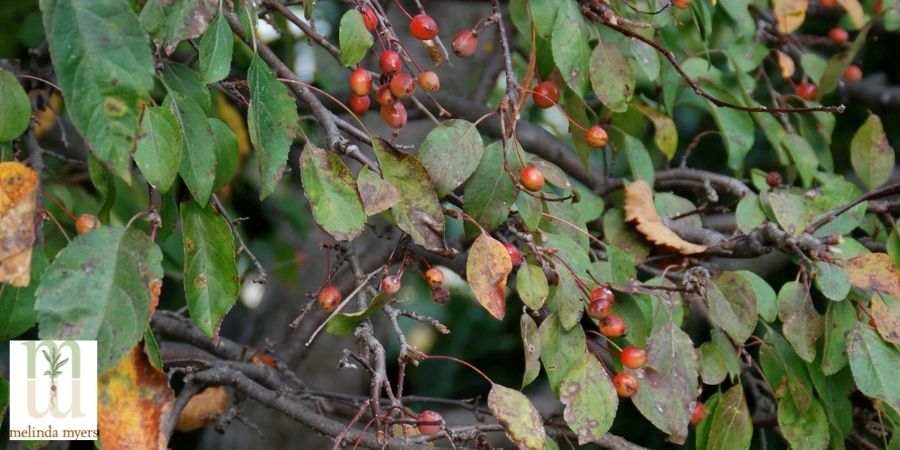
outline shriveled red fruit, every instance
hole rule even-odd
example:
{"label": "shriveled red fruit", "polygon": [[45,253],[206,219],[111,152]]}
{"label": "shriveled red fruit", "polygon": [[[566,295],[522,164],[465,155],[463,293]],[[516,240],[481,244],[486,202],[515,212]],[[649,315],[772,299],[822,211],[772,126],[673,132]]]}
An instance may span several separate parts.
{"label": "shriveled red fruit", "polygon": [[432,267],[427,270],[424,275],[426,282],[433,288],[441,286],[444,278],[442,271],[436,267]]}
{"label": "shriveled red fruit", "polygon": [[435,72],[431,71],[424,71],[419,74],[417,78],[417,82],[420,87],[426,92],[432,92],[437,91],[440,87],[440,80],[438,76]]}
{"label": "shriveled red fruit", "polygon": [[368,94],[372,88],[372,78],[370,73],[366,70],[361,68],[358,68],[351,72],[349,79],[349,85],[351,90],[355,95],[360,96]]}
{"label": "shriveled red fruit", "polygon": [[418,425],[417,423],[418,431],[423,435],[430,436],[438,433],[442,430],[443,418],[439,413],[429,410],[421,412],[417,417]]}
{"label": "shriveled red fruit", "polygon": [[543,188],[544,182],[544,177],[541,171],[537,168],[533,166],[525,166],[520,173],[520,182],[524,187],[526,189],[533,192],[539,191]]}
{"label": "shriveled red fruit", "polygon": [[620,356],[620,360],[623,366],[632,369],[638,369],[644,366],[647,360],[647,352],[642,348],[631,346],[627,346],[622,349]]}
{"label": "shriveled red fruit", "polygon": [[505,242],[504,246],[507,250],[509,254],[513,267],[518,266],[522,261],[522,254],[519,248],[514,244],[510,242]]}
{"label": "shriveled red fruit", "polygon": [[767,174],[765,179],[766,183],[769,187],[773,188],[777,187],[781,185],[783,181],[782,176],[779,172],[772,171]]}
{"label": "shriveled red fruit", "polygon": [[605,129],[599,125],[594,125],[588,129],[585,135],[586,140],[588,144],[592,147],[597,148],[604,147],[608,142],[608,135]]}
{"label": "shriveled red fruit", "polygon": [[691,0],[672,0],[672,4],[677,8],[684,9],[689,7],[691,2]]}
{"label": "shriveled red fruit", "polygon": [[383,278],[381,284],[381,290],[390,294],[393,294],[399,291],[401,287],[401,282],[398,276],[394,275],[388,275]]}
{"label": "shriveled red fruit", "polygon": [[416,83],[412,76],[406,73],[397,73],[392,79],[390,83],[390,90],[393,95],[399,98],[404,98],[409,96],[416,90]]}
{"label": "shriveled red fruit", "polygon": [[632,374],[624,372],[619,372],[613,379],[614,386],[619,396],[624,398],[628,398],[634,395],[639,390],[639,383],[637,378]]}
{"label": "shriveled red fruit", "polygon": [[349,106],[352,111],[357,114],[362,114],[366,112],[369,108],[371,104],[371,100],[368,95],[351,95],[349,102]]}
{"label": "shriveled red fruit", "polygon": [[76,232],[80,235],[82,235],[99,228],[101,224],[98,218],[94,215],[85,213],[80,215],[76,220],[75,224]]}
{"label": "shriveled red fruit", "polygon": [[836,44],[842,44],[846,43],[849,39],[849,33],[844,29],[839,27],[835,27],[830,30],[828,35],[832,42]]}
{"label": "shriveled red fruit", "polygon": [[863,75],[862,71],[859,66],[851,64],[844,70],[843,77],[845,81],[852,83],[857,82],[861,80]]}
{"label": "shriveled red fruit", "polygon": [[458,56],[463,58],[471,56],[477,49],[477,33],[470,30],[464,30],[457,33],[454,38],[452,44],[452,51]]}
{"label": "shriveled red fruit", "polygon": [[443,287],[435,287],[432,292],[432,296],[434,301],[439,304],[445,304],[450,301],[450,294],[449,290]]}
{"label": "shriveled red fruit", "polygon": [[611,314],[612,302],[608,299],[599,299],[590,301],[587,307],[587,313],[589,317],[596,320],[600,320],[605,317]]}
{"label": "shriveled red fruit", "polygon": [[545,109],[552,107],[559,101],[560,95],[560,90],[555,81],[547,80],[536,85],[532,93],[533,102],[540,108]]}
{"label": "shriveled red fruit", "polygon": [[808,82],[802,82],[797,84],[795,88],[795,93],[800,97],[806,100],[811,101],[816,99],[817,93],[817,88],[815,84]]}
{"label": "shriveled red fruit", "polygon": [[706,409],[704,404],[700,401],[696,401],[694,407],[692,411],[691,421],[690,423],[695,426],[699,424],[704,418],[706,413]]}
{"label": "shriveled red fruit", "polygon": [[401,128],[407,123],[407,114],[405,106],[401,102],[396,102],[390,105],[383,105],[380,109],[380,113],[383,120],[390,126],[394,128]]}
{"label": "shriveled red fruit", "polygon": [[429,40],[434,38],[438,34],[439,30],[438,26],[434,19],[425,14],[417,14],[412,20],[409,27],[412,35],[419,40]]}
{"label": "shriveled red fruit", "polygon": [[335,310],[342,300],[340,291],[333,284],[327,284],[320,289],[317,298],[318,302],[321,309],[326,312],[332,312]]}
{"label": "shriveled red fruit", "polygon": [[382,72],[390,74],[396,73],[400,71],[402,64],[401,56],[397,52],[390,50],[386,50],[379,56],[379,65],[382,71]]}
{"label": "shriveled red fruit", "polygon": [[377,29],[378,19],[374,11],[368,6],[364,6],[358,10],[362,16],[364,25],[368,31],[373,32]]}
{"label": "shriveled red fruit", "polygon": [[623,336],[627,333],[627,328],[622,318],[614,313],[600,319],[599,325],[600,333],[607,337],[614,338]]}
{"label": "shriveled red fruit", "polygon": [[607,301],[611,306],[615,301],[615,297],[613,292],[608,288],[604,286],[599,286],[591,291],[589,295],[590,301],[603,300]]}
{"label": "shriveled red fruit", "polygon": [[375,98],[377,103],[382,106],[394,104],[397,100],[395,96],[391,93],[389,84],[382,84],[376,91]]}

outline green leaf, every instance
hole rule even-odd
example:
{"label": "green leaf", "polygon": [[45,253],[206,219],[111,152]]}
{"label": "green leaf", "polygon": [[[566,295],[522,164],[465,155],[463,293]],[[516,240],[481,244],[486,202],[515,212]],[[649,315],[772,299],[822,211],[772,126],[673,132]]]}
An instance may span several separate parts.
{"label": "green leaf", "polygon": [[591,60],[591,51],[589,45],[590,34],[577,4],[572,2],[563,2],[556,16],[550,41],[552,51],[553,61],[566,84],[581,98],[588,90],[589,65]]}
{"label": "green leaf", "polygon": [[[421,145],[417,157],[428,171],[434,184],[435,190],[439,197],[444,197],[466,181],[476,170],[482,160],[485,149],[480,135],[474,124],[464,120],[453,119],[445,122],[430,131]],[[508,175],[501,171],[499,175]]]}
{"label": "green leaf", "polygon": [[182,136],[182,147],[179,173],[196,201],[205,207],[212,192],[216,173],[216,140],[212,127],[201,107],[197,103],[175,91],[170,91],[165,102],[174,115]]}
{"label": "green leaf", "polygon": [[184,249],[184,288],[186,300],[192,321],[208,336],[216,339],[221,321],[236,301],[240,286],[236,265],[234,239],[231,229],[227,221],[213,210],[211,206],[202,207],[194,202],[188,201],[181,204],[181,214]]}
{"label": "green leaf", "polygon": [[[744,159],[754,143],[755,129],[752,117],[746,112],[724,107],[719,107],[707,101],[708,106],[723,136],[728,157],[728,167],[734,170],[740,170],[744,165]],[[735,97],[723,90],[705,84],[704,88],[719,99],[732,103],[739,104]]]}
{"label": "green leaf", "polygon": [[773,219],[785,230],[795,236],[799,236],[807,228],[808,214],[807,203],[798,195],[786,192],[779,191],[765,193],[761,197],[771,209],[774,216]]}
{"label": "green leaf", "polygon": [[802,137],[797,134],[785,134],[783,143],[795,166],[801,177],[803,186],[808,187],[811,185],[815,172],[819,165],[818,158],[809,143]]}
{"label": "green leaf", "polygon": [[[37,312],[41,339],[68,340],[98,340],[98,369],[102,371],[111,367],[139,341],[150,318],[151,298],[150,285],[163,279],[162,254],[157,245],[144,233],[134,228],[102,227],[89,233],[76,237],[60,252],[43,277],[35,293],[37,299],[34,307]],[[78,293],[77,301],[73,301],[73,293]]]}
{"label": "green leaf", "polygon": [[810,77],[814,83],[818,85],[821,84],[821,78],[827,66],[827,62],[818,54],[810,52],[804,52],[801,57],[800,64],[803,69],[804,73]]}
{"label": "green leaf", "polygon": [[742,270],[735,273],[741,276],[750,283],[755,294],[757,310],[759,314],[760,318],[768,322],[774,321],[777,317],[777,311],[776,294],[773,288],[764,280],[758,275],[752,272]]}
{"label": "green leaf", "polygon": [[307,143],[300,157],[300,171],[304,192],[310,203],[315,220],[330,236],[339,241],[351,241],[363,231],[366,221],[366,216],[357,188],[355,179],[338,155]]}
{"label": "green leaf", "polygon": [[380,311],[391,299],[392,295],[386,292],[382,291],[374,297],[366,308],[360,311],[353,313],[341,313],[332,318],[326,325],[326,331],[332,334],[340,336],[348,336],[353,333],[356,327],[360,324],[367,318],[376,312]]}
{"label": "green leaf", "polygon": [[695,448],[698,450],[707,450],[708,446],[709,433],[711,424],[720,400],[722,396],[721,392],[715,392],[714,394],[706,399],[704,403],[706,410],[706,414],[704,420],[697,425],[695,429]]}
{"label": "green leaf", "polygon": [[818,290],[827,298],[834,301],[840,301],[845,299],[850,291],[850,284],[848,275],[840,266],[823,261],[816,261],[816,269],[815,284]]}
{"label": "green leaf", "polygon": [[265,62],[258,55],[253,58],[248,73],[248,83],[251,97],[247,115],[250,138],[257,155],[262,183],[260,199],[268,197],[275,189],[277,183],[286,170],[287,159],[299,119],[294,100],[284,85],[276,79],[275,75]]}
{"label": "green leaf", "polygon": [[196,71],[185,65],[177,63],[171,63],[166,65],[163,73],[163,82],[168,90],[177,92],[182,96],[191,100],[201,107],[204,113],[208,115],[211,110],[211,98],[209,90],[200,80],[200,76]]}
{"label": "green leaf", "polygon": [[714,450],[736,450],[749,449],[752,439],[753,427],[745,397],[740,384],[731,388],[722,395],[711,419],[709,433],[707,445],[707,449]]}
{"label": "green leaf", "polygon": [[764,343],[760,350],[760,364],[767,379],[775,392],[777,398],[788,398],[795,402],[798,411],[805,412],[813,399],[813,386],[803,362],[791,346],[783,337],[773,330],[769,329],[766,334]]}
{"label": "green leaf", "polygon": [[160,106],[146,108],[142,120],[142,132],[138,140],[134,158],[135,162],[148,182],[155,188],[161,192],[167,192],[171,187],[177,175],[182,156],[182,135],[176,118],[169,109]]}
{"label": "green leaf", "polygon": [[220,120],[215,118],[209,118],[208,120],[213,132],[215,143],[216,172],[213,187],[213,191],[217,191],[232,180],[237,173],[240,156],[239,145],[236,136],[226,124]]}
{"label": "green leaf", "polygon": [[640,140],[615,127],[609,127],[608,130],[610,140],[615,148],[620,151],[624,150],[627,161],[633,177],[646,180],[651,187],[654,183],[655,173],[653,163],[645,146]]}
{"label": "green leaf", "polygon": [[225,78],[230,72],[233,50],[233,39],[231,30],[221,10],[201,38],[199,50],[199,68],[202,80],[206,83],[215,83]]}
{"label": "green leaf", "polygon": [[7,141],[11,141],[25,132],[29,126],[31,115],[31,104],[28,96],[18,81],[13,73],[5,69],[0,68],[0,142]]}
{"label": "green leaf", "polygon": [[611,244],[624,251],[630,258],[635,265],[641,263],[649,254],[650,248],[645,239],[630,225],[626,225],[624,219],[624,211],[619,208],[610,208],[603,217],[603,228],[606,240]]}
{"label": "green leaf", "polygon": [[[504,169],[504,160],[501,143],[497,141],[487,146],[484,150],[479,165],[465,187],[464,194],[465,201],[463,211],[475,220],[488,231],[492,231],[505,221],[508,216],[511,205],[515,202],[518,191],[513,181]],[[507,147],[506,156],[510,169],[514,173],[518,173],[521,169],[521,164],[516,156],[514,143],[510,143]],[[466,228],[468,236],[474,236],[478,229],[466,222]]]}
{"label": "green leaf", "polygon": [[546,373],[550,387],[557,393],[564,376],[586,350],[586,343],[584,331],[579,325],[568,331],[562,328],[557,314],[553,313],[540,324],[539,331],[542,351],[540,357]]}
{"label": "green leaf", "polygon": [[549,286],[544,272],[541,267],[526,262],[518,271],[516,281],[516,288],[519,296],[523,303],[533,310],[537,310],[541,308],[549,295]]}
{"label": "green leaf", "polygon": [[553,300],[557,306],[557,313],[561,324],[564,330],[569,330],[579,323],[584,313],[584,302],[582,298],[583,295],[578,286],[573,275],[568,270],[558,270],[558,281],[553,290],[552,296]]}
{"label": "green leaf", "polygon": [[358,174],[357,179],[359,193],[364,206],[366,215],[371,216],[387,210],[396,205],[400,199],[400,194],[396,187],[376,174],[367,167],[363,167]]}
{"label": "green leaf", "polygon": [[31,261],[30,283],[28,286],[19,288],[4,284],[0,286],[0,340],[10,340],[19,336],[35,325],[37,321],[37,313],[34,307],[35,303],[35,291],[40,284],[42,278],[49,265],[49,261],[41,248],[32,248]]}
{"label": "green leaf", "polygon": [[778,423],[783,435],[792,448],[816,450],[827,448],[829,440],[828,419],[820,402],[815,398],[803,414],[798,411],[793,401],[782,398],[778,405]]}
{"label": "green leaf", "polygon": [[895,165],[895,154],[887,140],[880,117],[871,113],[868,118],[855,134],[850,145],[850,159],[855,172],[866,187],[872,189],[879,187],[889,179]]}
{"label": "green leaf", "polygon": [[488,406],[496,419],[503,427],[508,438],[521,450],[541,450],[545,449],[546,434],[541,416],[525,395],[518,391],[497,384],[493,384],[488,396]]}
{"label": "green leaf", "polygon": [[749,281],[741,275],[734,272],[725,272],[714,278],[714,284],[708,286],[707,297],[709,308],[710,317],[714,323],[720,327],[737,343],[742,343],[748,339],[755,329],[758,319],[755,290]]}
{"label": "green leaf", "polygon": [[865,395],[883,400],[896,410],[900,410],[900,383],[897,383],[897,375],[900,371],[900,350],[882,340],[876,332],[863,323],[857,323],[847,338],[847,351],[853,376],[857,386]]}
{"label": "green leaf", "polygon": [[118,177],[130,183],[130,154],[135,145],[140,132],[139,121],[141,111],[153,86],[154,65],[148,40],[129,4],[120,0],[98,0],[86,2],[74,0],[42,0],[43,22],[56,75],[65,97],[67,110],[78,132],[86,137],[92,150]]}
{"label": "green leaf", "polygon": [[716,385],[725,380],[726,375],[730,375],[733,378],[740,374],[741,367],[739,355],[726,335],[714,327],[711,331],[711,340],[701,345],[699,349],[699,354],[700,360],[699,364],[700,370],[700,375],[704,383],[710,385]]}
{"label": "green leaf", "polygon": [[800,282],[792,281],[783,285],[778,295],[778,315],[783,324],[782,329],[785,337],[791,344],[803,360],[810,362],[815,358],[816,351],[815,342],[822,333],[824,325],[822,319],[816,311],[812,303],[808,290]]}
{"label": "green leaf", "polygon": [[545,38],[550,37],[553,30],[557,15],[565,3],[563,0],[530,0],[530,5],[532,17],[542,19],[533,21],[534,26],[537,33],[540,37]]}
{"label": "green leaf", "polygon": [[538,377],[540,370],[541,341],[537,325],[532,317],[527,313],[523,313],[520,318],[520,328],[524,352],[525,362],[525,367],[523,374],[522,389],[533,381]]}
{"label": "green leaf", "polygon": [[546,202],[523,191],[517,196],[516,204],[518,211],[527,229],[532,231],[538,229],[543,221],[542,214],[544,211],[544,206]]}
{"label": "green leaf", "polygon": [[615,418],[618,405],[618,399],[615,389],[603,364],[590,352],[585,352],[571,368],[562,381],[559,389],[561,402],[565,405],[563,416],[570,429],[576,433],[579,445],[584,445],[590,442],[597,441],[609,431]]}
{"label": "green leaf", "polygon": [[829,303],[825,318],[823,342],[823,353],[821,371],[826,375],[833,375],[847,365],[848,361],[846,349],[846,336],[853,328],[857,321],[856,313],[852,304],[848,301]]}
{"label": "green leaf", "polygon": [[[666,156],[667,160],[671,160],[674,156],[677,150],[678,136],[674,121],[669,116],[664,113],[644,104],[637,103],[633,106],[646,116],[654,124],[654,141],[662,153]],[[638,42],[643,43],[639,41],[633,41],[633,45]]]}
{"label": "green leaf", "polygon": [[373,38],[372,34],[365,26],[361,13],[355,9],[350,9],[341,17],[339,28],[339,44],[341,52],[340,58],[342,66],[353,66],[360,62],[373,44]]}
{"label": "green leaf", "polygon": [[669,323],[653,333],[647,341],[648,355],[647,366],[656,369],[672,386],[680,397],[688,401],[694,399],[698,384],[698,369],[696,355],[690,336],[675,324]]}
{"label": "green leaf", "polygon": [[450,252],[445,248],[444,237],[445,221],[442,210],[426,169],[415,157],[401,152],[383,139],[377,139],[374,143],[374,148],[384,179],[389,182],[399,191],[400,200],[391,210],[399,228],[410,234],[414,242],[432,252],[443,253]]}
{"label": "green leaf", "polygon": [[[656,50],[651,46],[640,40],[634,39],[631,41],[630,50],[632,55],[638,63],[637,65],[650,82],[655,82],[659,78],[660,72],[660,56]],[[648,37],[654,36],[652,32],[641,33]]]}
{"label": "green leaf", "polygon": [[148,33],[153,37],[156,44],[162,46],[167,54],[171,54],[179,42],[183,40],[193,39],[203,34],[219,7],[219,0],[181,0],[177,1],[155,0],[149,0],[145,5],[141,13],[141,21]]}
{"label": "green leaf", "polygon": [[643,369],[639,389],[632,399],[634,404],[644,417],[648,419],[654,426],[668,434],[667,440],[677,444],[685,443],[691,414],[690,403],[693,398],[684,398],[681,392],[662,377],[658,371],[649,367]]}
{"label": "green leaf", "polygon": [[615,112],[624,112],[627,108],[627,103],[634,93],[635,87],[634,77],[628,62],[616,46],[612,44],[601,42],[596,46],[591,54],[590,65],[590,79],[593,90],[597,97],[606,107]]}

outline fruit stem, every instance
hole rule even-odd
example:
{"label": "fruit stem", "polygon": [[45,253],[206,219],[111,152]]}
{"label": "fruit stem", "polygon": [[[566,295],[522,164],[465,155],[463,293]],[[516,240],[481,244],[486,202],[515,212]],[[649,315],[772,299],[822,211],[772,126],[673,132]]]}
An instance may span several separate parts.
{"label": "fruit stem", "polygon": [[480,370],[471,364],[467,362],[457,358],[451,356],[445,355],[425,355],[424,358],[426,360],[432,359],[439,360],[446,360],[458,363],[467,367],[474,371],[487,381],[489,383],[493,385],[495,384],[489,377]]}

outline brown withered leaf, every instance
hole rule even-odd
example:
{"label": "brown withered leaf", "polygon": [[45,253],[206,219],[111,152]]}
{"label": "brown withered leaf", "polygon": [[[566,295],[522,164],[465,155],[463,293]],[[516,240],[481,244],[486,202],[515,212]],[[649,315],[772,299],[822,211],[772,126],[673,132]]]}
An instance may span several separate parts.
{"label": "brown withered leaf", "polygon": [[112,368],[101,374],[98,381],[98,424],[102,445],[105,450],[127,449],[132,450],[144,449],[165,450],[168,446],[168,437],[160,431],[160,424],[170,415],[174,401],[174,392],[169,388],[166,374],[152,366],[139,343]]}
{"label": "brown withered leaf", "polygon": [[624,207],[626,214],[626,221],[635,223],[637,230],[651,242],[655,244],[671,248],[682,254],[695,254],[705,252],[708,246],[696,244],[686,241],[669,228],[663,224],[655,208],[652,190],[645,180],[638,180],[625,186],[625,200]]}
{"label": "brown withered leaf", "polygon": [[777,24],[778,31],[783,34],[787,34],[791,33],[800,27],[804,23],[809,3],[809,0],[772,0],[772,5]]}
{"label": "brown withered leaf", "polygon": [[512,270],[512,263],[508,252],[503,244],[483,232],[474,242],[470,248],[466,266],[466,274],[469,285],[480,304],[496,319],[501,320],[505,317],[505,290],[508,276]]}
{"label": "brown withered leaf", "polygon": [[176,423],[175,429],[182,432],[192,431],[203,427],[210,423],[210,419],[215,416],[224,413],[228,405],[228,395],[226,389],[221,386],[216,386],[207,388],[191,398],[179,416]]}
{"label": "brown withered leaf", "polygon": [[7,283],[16,287],[26,287],[30,282],[30,264],[32,247],[35,239],[34,228],[34,221],[38,183],[38,173],[17,161],[0,163],[0,283]]}
{"label": "brown withered leaf", "polygon": [[879,293],[877,293],[871,298],[870,305],[872,318],[875,321],[876,329],[885,341],[900,345],[900,298]]}
{"label": "brown withered leaf", "polygon": [[900,297],[900,272],[894,264],[891,257],[885,253],[870,253],[839,263],[847,273],[851,284],[862,289],[872,289],[881,291],[895,297]]}
{"label": "brown withered leaf", "polygon": [[793,59],[786,53],[782,51],[778,50],[774,50],[776,55],[780,73],[784,79],[790,79],[794,74],[796,69],[796,65]]}

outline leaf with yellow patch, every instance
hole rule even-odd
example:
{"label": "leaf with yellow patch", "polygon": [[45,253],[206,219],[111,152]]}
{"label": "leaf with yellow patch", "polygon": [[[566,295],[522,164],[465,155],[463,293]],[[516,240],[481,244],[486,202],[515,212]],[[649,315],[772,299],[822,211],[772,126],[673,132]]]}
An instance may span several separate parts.
{"label": "leaf with yellow patch", "polygon": [[34,217],[38,184],[38,175],[34,170],[18,162],[0,162],[0,283],[7,283],[17,287],[29,286],[30,280],[32,247],[35,239],[34,228]]}
{"label": "leaf with yellow patch", "polygon": [[174,400],[174,393],[169,387],[165,373],[153,367],[139,344],[128,353],[113,367],[99,376],[98,383],[98,426],[103,449],[156,449],[163,450],[168,447],[168,436],[160,432],[160,426],[171,413]]}
{"label": "leaf with yellow patch", "polygon": [[864,18],[864,12],[859,0],[837,0],[837,2],[847,13],[855,27],[862,27]]}
{"label": "leaf with yellow patch", "polygon": [[497,420],[503,427],[508,438],[521,450],[540,450],[545,448],[546,442],[546,435],[540,413],[534,407],[525,395],[518,391],[494,383],[488,396],[488,406]]}
{"label": "leaf with yellow patch", "polygon": [[210,423],[210,419],[217,415],[224,413],[228,405],[228,397],[226,389],[220,385],[213,387],[208,387],[198,394],[192,397],[180,414],[175,425],[175,429],[182,432],[189,432],[203,427]]}
{"label": "leaf with yellow patch", "polygon": [[636,229],[650,241],[658,245],[669,247],[683,254],[696,254],[706,251],[707,246],[692,243],[684,240],[662,222],[656,210],[653,199],[653,193],[648,183],[643,180],[638,180],[625,186],[625,202],[624,207],[626,214],[626,221],[636,223]]}
{"label": "leaf with yellow patch", "polygon": [[900,298],[893,296],[877,293],[871,298],[870,305],[872,318],[875,320],[876,329],[883,339],[894,344],[900,345]]}
{"label": "leaf with yellow patch", "polygon": [[900,297],[900,272],[894,264],[890,256],[885,253],[870,253],[840,263],[848,275],[852,285],[862,289],[872,289],[884,292],[895,297]]}
{"label": "leaf with yellow patch", "polygon": [[481,234],[474,242],[470,248],[466,266],[467,279],[474,294],[483,307],[496,319],[501,320],[505,317],[505,292],[507,277],[512,270],[512,263],[508,252],[503,244],[486,234]]}
{"label": "leaf with yellow patch", "polygon": [[778,31],[783,34],[788,34],[798,29],[804,23],[809,3],[809,0],[772,0],[773,12],[776,19]]}

